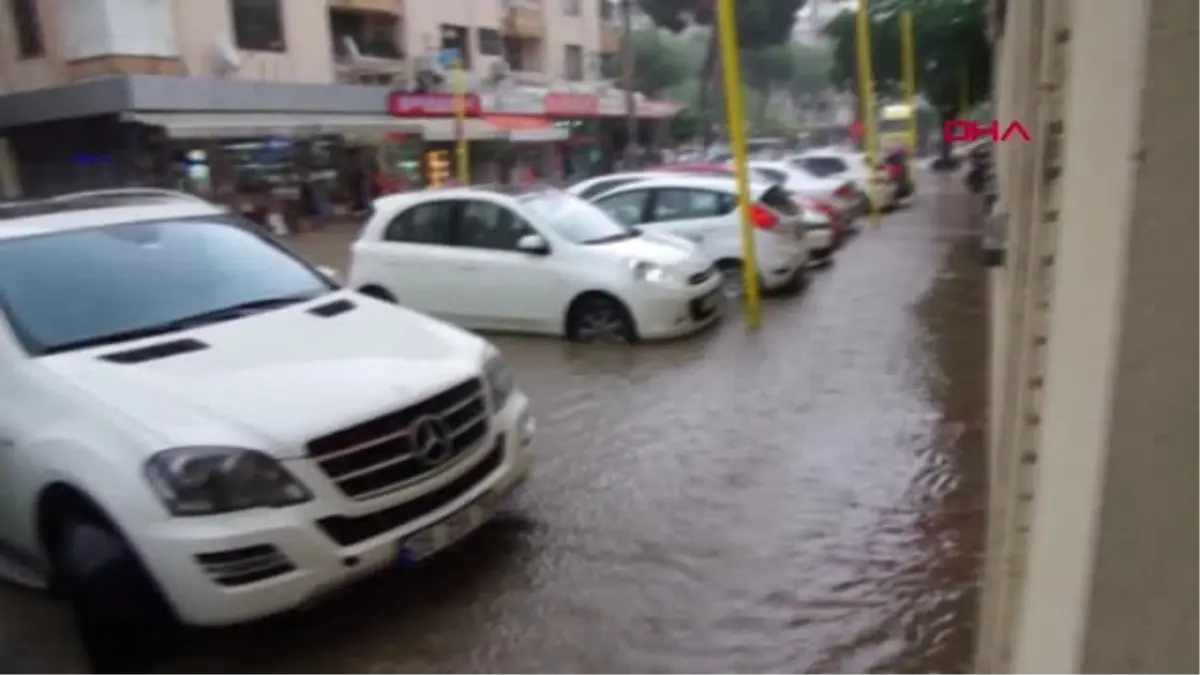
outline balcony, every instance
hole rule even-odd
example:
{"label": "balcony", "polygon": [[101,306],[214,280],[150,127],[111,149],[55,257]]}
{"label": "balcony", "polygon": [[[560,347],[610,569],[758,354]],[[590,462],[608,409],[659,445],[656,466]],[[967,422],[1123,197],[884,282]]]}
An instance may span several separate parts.
{"label": "balcony", "polygon": [[[335,3],[343,5],[353,3],[356,7],[384,3],[380,0],[330,0],[330,37],[336,67],[340,81],[356,81],[365,76],[375,80],[375,76],[385,76],[403,71],[405,54],[402,45],[402,33],[401,18],[393,11],[335,9]],[[399,5],[393,0],[387,0],[387,4],[394,9]]]}
{"label": "balcony", "polygon": [[501,0],[502,13],[501,28],[504,35],[521,38],[542,40],[546,34],[541,3],[534,0]]}

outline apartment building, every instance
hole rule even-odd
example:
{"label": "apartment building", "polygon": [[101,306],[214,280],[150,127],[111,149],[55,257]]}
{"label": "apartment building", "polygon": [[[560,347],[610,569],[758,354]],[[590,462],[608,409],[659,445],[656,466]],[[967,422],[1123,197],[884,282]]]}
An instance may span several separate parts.
{"label": "apartment building", "polygon": [[[59,153],[119,155],[164,135],[177,138],[343,134],[366,140],[402,132],[444,142],[455,135],[450,92],[456,63],[465,66],[471,116],[464,131],[470,139],[516,138],[549,141],[563,136],[552,123],[554,117],[616,117],[624,113],[624,96],[600,78],[603,61],[617,50],[619,32],[610,0],[0,0],[0,137],[7,136],[19,160]],[[660,119],[673,115],[675,106],[638,99],[638,115]]]}

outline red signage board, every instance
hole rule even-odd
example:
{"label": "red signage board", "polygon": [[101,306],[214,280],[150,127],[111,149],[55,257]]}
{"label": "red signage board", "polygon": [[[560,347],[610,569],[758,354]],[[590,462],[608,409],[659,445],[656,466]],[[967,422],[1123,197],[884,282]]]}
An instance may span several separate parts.
{"label": "red signage board", "polygon": [[558,92],[550,92],[545,95],[543,102],[546,116],[553,117],[597,117],[599,110],[599,97],[593,94]]}
{"label": "red signage board", "polygon": [[[388,112],[391,116],[400,118],[421,117],[450,117],[455,115],[455,95],[448,93],[414,93],[395,91],[388,95]],[[466,93],[464,96],[465,112],[466,117],[478,117],[483,114],[481,98],[475,93]]]}

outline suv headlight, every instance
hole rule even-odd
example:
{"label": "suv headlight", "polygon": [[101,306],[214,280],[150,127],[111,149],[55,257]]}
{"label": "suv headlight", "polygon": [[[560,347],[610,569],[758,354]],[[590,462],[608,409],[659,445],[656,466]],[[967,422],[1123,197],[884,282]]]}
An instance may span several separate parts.
{"label": "suv headlight", "polygon": [[628,264],[635,278],[641,281],[663,284],[675,284],[679,283],[678,277],[669,269],[657,264],[638,260],[630,260]]}
{"label": "suv headlight", "polygon": [[483,367],[483,376],[486,389],[495,411],[502,409],[506,404],[515,387],[515,381],[504,359],[498,353],[489,356]]}
{"label": "suv headlight", "polygon": [[312,498],[311,493],[276,460],[259,451],[233,447],[181,447],[161,451],[149,459],[145,466],[145,474],[152,487],[171,513],[176,516],[200,516],[263,507],[280,507],[303,502]]}

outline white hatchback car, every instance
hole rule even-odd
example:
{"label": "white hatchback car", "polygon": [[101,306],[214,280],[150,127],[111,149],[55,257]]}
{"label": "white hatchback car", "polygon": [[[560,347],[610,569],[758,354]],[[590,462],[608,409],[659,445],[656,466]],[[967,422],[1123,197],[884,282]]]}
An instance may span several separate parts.
{"label": "white hatchback car", "polygon": [[[637,227],[646,233],[665,233],[693,241],[715,262],[722,273],[724,294],[734,296],[740,293],[742,286],[743,257],[736,185],[732,179],[719,177],[700,177],[681,174],[651,178],[608,191],[595,200],[596,205],[627,226]],[[760,284],[764,290],[797,291],[805,284],[811,249],[801,212],[783,187],[754,181],[750,186],[752,203],[749,212],[755,228],[755,246]]]}
{"label": "white hatchback car", "polygon": [[712,261],[690,242],[675,237],[649,235],[620,224],[588,202],[556,190],[511,194],[477,187],[405,193],[376,200],[373,215],[354,244],[348,283],[366,294],[389,300],[473,329],[564,335],[571,340],[624,342],[675,337],[693,332],[718,319],[720,277]]}
{"label": "white hatchback car", "polygon": [[0,208],[0,576],[36,587],[64,581],[84,625],[116,638],[148,640],[173,618],[201,626],[236,623],[295,608],[366,575],[411,563],[451,544],[490,518],[503,498],[527,475],[534,424],[525,395],[517,389],[498,352],[484,339],[412,311],[346,290],[239,217],[197,199],[138,191],[116,191]]}
{"label": "white hatchback car", "polygon": [[896,186],[889,181],[882,171],[871,171],[865,153],[835,148],[825,148],[806,151],[787,160],[791,165],[802,169],[814,175],[834,180],[851,181],[858,191],[868,196],[874,206],[879,209],[884,210],[895,207],[898,201]]}

